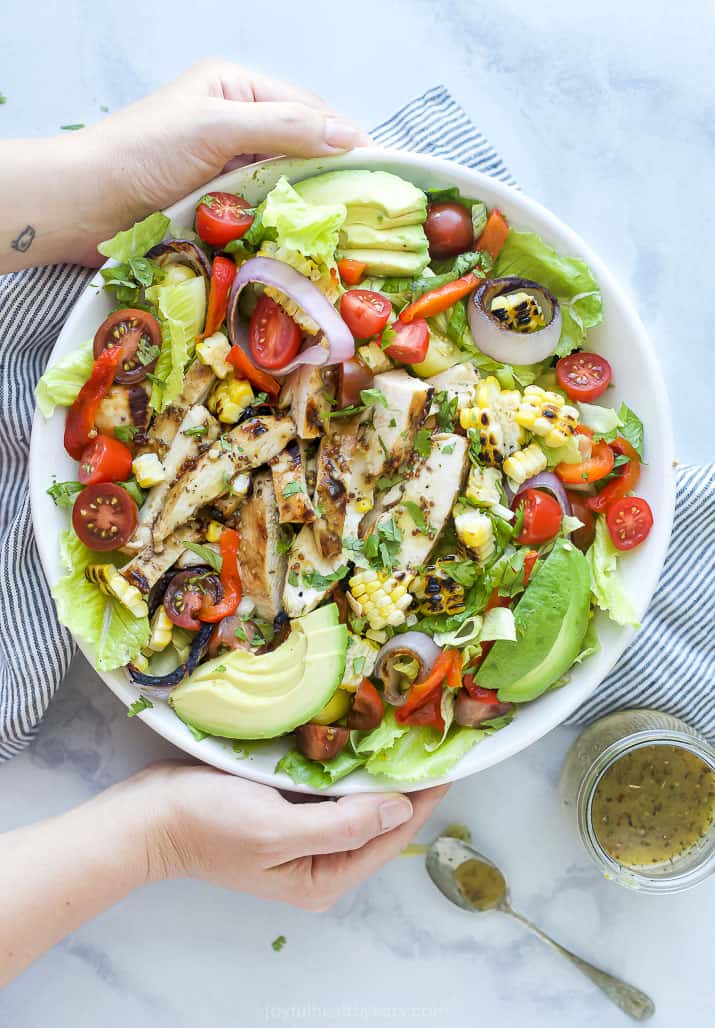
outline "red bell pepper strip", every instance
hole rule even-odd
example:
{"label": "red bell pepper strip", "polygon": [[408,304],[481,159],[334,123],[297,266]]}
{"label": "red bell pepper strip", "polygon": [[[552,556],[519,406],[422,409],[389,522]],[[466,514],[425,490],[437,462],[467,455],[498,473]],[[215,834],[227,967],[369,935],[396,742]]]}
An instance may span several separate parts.
{"label": "red bell pepper strip", "polygon": [[504,246],[509,233],[509,226],[498,208],[494,208],[489,215],[484,229],[476,243],[475,249],[488,252],[495,261]]}
{"label": "red bell pepper strip", "polygon": [[234,614],[242,598],[242,589],[237,557],[239,541],[239,534],[234,529],[224,528],[219,541],[219,545],[222,562],[220,579],[223,589],[222,599],[216,604],[211,603],[210,599],[206,594],[203,599],[199,615],[199,619],[204,622],[215,623],[226,617]]}
{"label": "red bell pepper strip", "polygon": [[426,293],[403,309],[399,316],[400,321],[407,324],[418,318],[427,318],[435,316],[447,310],[472,291],[483,279],[477,277],[472,271],[464,276]]}
{"label": "red bell pepper strip", "polygon": [[524,556],[523,571],[523,579],[525,588],[528,584],[530,579],[536,562],[538,558],[538,555],[537,551],[531,550]]}
{"label": "red bell pepper strip", "polygon": [[254,365],[239,345],[233,345],[226,359],[231,364],[253,385],[270,396],[277,397],[280,392],[281,386],[277,380]]}
{"label": "red bell pepper strip", "polygon": [[640,458],[637,452],[628,441],[621,437],[617,437],[610,445],[610,449],[618,456],[624,456],[628,458],[628,463],[623,465],[616,470],[616,475],[596,496],[590,497],[586,500],[587,506],[596,513],[605,513],[613,503],[623,498],[634,490],[639,479],[641,463]]}
{"label": "red bell pepper strip", "polygon": [[473,674],[468,674],[464,676],[464,687],[468,694],[474,699],[489,705],[495,705],[499,703],[497,691],[483,688],[475,684]]}
{"label": "red bell pepper strip", "polygon": [[83,386],[67,414],[64,437],[64,445],[67,452],[76,460],[80,459],[85,448],[98,434],[95,425],[97,412],[100,404],[112,385],[117,368],[123,354],[123,347],[118,346],[105,348],[94,362],[93,368],[90,376]]}
{"label": "red bell pepper strip", "polygon": [[220,327],[226,317],[229,292],[237,271],[235,262],[218,254],[213,260],[212,273],[208,305],[204,330],[202,338],[213,335]]}
{"label": "red bell pepper strip", "polygon": [[338,272],[343,283],[351,286],[358,285],[363,279],[367,265],[365,262],[352,259],[342,259],[337,262]]}
{"label": "red bell pepper strip", "polygon": [[[436,659],[431,672],[423,681],[414,683],[410,690],[407,700],[401,707],[396,708],[395,717],[398,723],[409,724],[424,724],[424,721],[414,721],[410,720],[421,708],[429,703],[433,714],[433,702],[436,696],[441,700],[441,692],[443,683],[451,668],[453,659],[450,652],[444,650]],[[439,703],[437,703],[437,711],[439,711]]]}
{"label": "red bell pepper strip", "polygon": [[454,650],[450,653],[452,660],[446,676],[446,683],[449,689],[456,691],[462,687],[462,660],[460,650]]}

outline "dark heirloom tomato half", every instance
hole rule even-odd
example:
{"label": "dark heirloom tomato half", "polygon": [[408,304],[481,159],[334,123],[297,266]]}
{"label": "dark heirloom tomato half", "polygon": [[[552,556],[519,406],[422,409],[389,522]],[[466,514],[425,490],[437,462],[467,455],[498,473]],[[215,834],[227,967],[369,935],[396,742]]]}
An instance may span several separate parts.
{"label": "dark heirloom tomato half", "polygon": [[326,726],[309,723],[298,727],[295,731],[296,745],[299,751],[308,758],[322,761],[329,760],[336,756],[347,743],[349,734],[348,729],[340,726]]}
{"label": "dark heirloom tomato half", "polygon": [[272,370],[279,370],[290,362],[299,350],[301,339],[301,331],[295,321],[271,298],[264,295],[259,300],[250,321],[249,330],[249,343],[252,357],[259,366]]}
{"label": "dark heirloom tomato half", "polygon": [[98,551],[114,550],[124,545],[133,534],[137,524],[138,510],[136,503],[121,486],[111,483],[90,484],[78,494],[73,508],[72,519],[73,527],[77,535],[86,546]]}
{"label": "dark heirloom tomato half", "polygon": [[582,522],[583,527],[571,533],[570,537],[575,546],[585,554],[595,539],[595,516],[588,502],[589,498],[575,491],[566,491],[571,505],[573,515]]}
{"label": "dark heirloom tomato half", "polygon": [[226,192],[217,191],[205,194],[197,204],[195,223],[196,231],[203,241],[214,247],[223,248],[231,241],[242,237],[252,225],[254,218],[250,204],[240,196]]}
{"label": "dark heirloom tomato half", "polygon": [[173,623],[180,627],[192,630],[200,629],[202,623],[198,617],[204,599],[207,595],[214,604],[221,599],[223,592],[219,577],[214,573],[195,568],[190,568],[176,573],[167,586],[163,600],[165,612]]}
{"label": "dark heirloom tomato half", "polygon": [[359,360],[352,359],[339,365],[338,378],[338,408],[360,404],[362,391],[373,387],[374,379],[373,373]]}
{"label": "dark heirloom tomato half", "polygon": [[474,241],[473,225],[470,211],[460,203],[445,202],[432,204],[429,206],[424,228],[429,244],[429,254],[434,259],[442,259],[455,256],[461,253],[472,249]]}
{"label": "dark heirloom tomato half", "polygon": [[113,313],[101,324],[94,337],[93,351],[95,359],[105,350],[121,346],[122,354],[113,380],[118,383],[132,384],[142,380],[155,368],[162,342],[161,329],[157,320],[149,313],[140,309],[126,308]]}
{"label": "dark heirloom tomato half", "polygon": [[384,711],[384,704],[381,696],[369,679],[365,678],[358,687],[347,721],[348,730],[371,731],[381,723]]}

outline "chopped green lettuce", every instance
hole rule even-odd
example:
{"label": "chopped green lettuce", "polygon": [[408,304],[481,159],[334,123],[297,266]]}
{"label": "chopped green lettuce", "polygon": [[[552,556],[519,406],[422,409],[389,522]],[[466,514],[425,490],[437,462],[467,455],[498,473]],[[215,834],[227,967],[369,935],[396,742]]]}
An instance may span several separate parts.
{"label": "chopped green lettuce", "polygon": [[364,764],[365,757],[356,756],[347,746],[342,752],[330,760],[326,761],[315,761],[306,757],[297,750],[291,750],[282,757],[275,766],[275,773],[285,773],[297,784],[303,784],[316,788],[325,788],[338,781],[353,771]]}
{"label": "chopped green lettuce", "polygon": [[71,407],[80,390],[91,374],[94,361],[93,352],[93,341],[89,340],[48,368],[35,386],[35,396],[38,408],[45,418],[49,418],[57,405]]}
{"label": "chopped green lettuce", "polygon": [[96,553],[86,547],[70,529],[60,536],[60,555],[67,574],[51,589],[60,621],[77,637],[95,649],[97,671],[107,671],[122,667],[135,658],[148,641],[150,633],[148,617],[136,618],[118,601],[105,595],[99,588],[85,579],[85,569],[89,563],[106,563],[106,554]]}
{"label": "chopped green lettuce", "polygon": [[360,733],[354,733],[353,744],[355,752],[361,755],[367,755],[383,751],[390,748],[395,742],[409,731],[409,726],[400,724],[395,720],[394,709],[389,705],[385,710],[381,723],[374,729],[358,738]]}
{"label": "chopped green lettuce", "polygon": [[619,416],[614,409],[586,403],[578,403],[580,422],[600,437],[614,438],[621,423]]}
{"label": "chopped green lettuce", "polygon": [[133,225],[130,229],[118,232],[114,237],[99,244],[97,248],[100,254],[108,258],[112,258],[120,262],[126,262],[131,258],[142,257],[154,246],[161,242],[170,223],[170,219],[161,212],[155,212]]}
{"label": "chopped green lettuce", "polygon": [[279,246],[294,250],[327,266],[333,264],[341,227],[347,215],[346,206],[340,203],[330,204],[312,204],[304,201],[283,175],[266,197],[262,210],[262,224],[267,228],[274,228]]}
{"label": "chopped green lettuce", "polygon": [[587,265],[580,259],[561,256],[535,234],[510,229],[507,239],[497,259],[494,269],[494,278],[516,276],[532,280],[544,286],[560,301],[563,322],[560,340],[555,352],[560,357],[583,345],[586,331],[602,322],[602,299],[596,280]]}
{"label": "chopped green lettuce", "polygon": [[203,276],[196,276],[177,283],[155,286],[157,306],[161,321],[163,344],[154,372],[150,403],[154,410],[161,411],[178,399],[182,390],[186,366],[194,354],[196,337],[203,329],[206,311],[206,288]]}
{"label": "chopped green lettuce", "polygon": [[[488,733],[478,729],[463,727],[453,727],[448,736],[439,745],[441,733],[434,728],[412,726],[408,732],[398,738],[390,748],[373,752],[364,767],[368,773],[406,782],[414,782],[426,779],[443,777],[475,744],[485,738]],[[437,747],[431,750],[426,749],[436,743]]]}
{"label": "chopped green lettuce", "polygon": [[593,597],[597,605],[617,624],[624,626],[640,627],[631,603],[624,589],[618,566],[619,552],[611,540],[605,518],[599,515],[596,520],[596,528],[594,541],[586,554],[591,576],[591,586]]}
{"label": "chopped green lettuce", "polygon": [[624,403],[622,403],[619,410],[618,415],[620,422],[620,430],[619,434],[630,443],[637,452],[642,460],[644,459],[644,427],[643,423],[636,413]]}

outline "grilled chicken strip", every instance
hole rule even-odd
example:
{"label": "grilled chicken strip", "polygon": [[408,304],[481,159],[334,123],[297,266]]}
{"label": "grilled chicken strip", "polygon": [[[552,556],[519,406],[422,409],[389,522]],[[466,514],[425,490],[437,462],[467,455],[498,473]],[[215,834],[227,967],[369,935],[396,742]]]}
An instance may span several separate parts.
{"label": "grilled chicken strip", "polygon": [[476,385],[479,379],[479,373],[473,364],[458,364],[432,377],[427,380],[436,392],[446,392],[450,400],[457,396],[459,407],[467,405],[473,398]]}
{"label": "grilled chicken strip", "polygon": [[294,438],[284,450],[270,461],[279,515],[279,522],[284,523],[313,523],[317,515],[309,497],[300,443]]}
{"label": "grilled chicken strip", "polygon": [[162,461],[174,440],[185,416],[191,407],[205,402],[216,379],[213,370],[196,359],[190,366],[185,376],[182,393],[178,400],[155,418],[147,434],[147,441],[140,452],[155,452]]}
{"label": "grilled chicken strip", "polygon": [[315,571],[324,576],[332,574],[343,562],[341,552],[336,557],[324,558],[318,549],[312,527],[306,524],[294,540],[288,555],[288,574],[283,591],[283,606],[287,615],[291,618],[299,617],[315,609],[333,587],[332,582],[326,586],[314,586],[309,584],[311,576]]}
{"label": "grilled chicken strip", "polygon": [[127,445],[134,451],[135,446],[140,446],[145,437],[150,418],[149,402],[150,390],[149,384],[143,381],[133,385],[113,384],[100,403],[94,423],[99,433],[114,437],[114,429],[121,426],[132,426],[135,430],[134,439],[128,441]]}
{"label": "grilled chicken strip", "polygon": [[186,525],[165,540],[162,551],[157,553],[151,544],[144,548],[128,563],[119,571],[129,583],[135,586],[146,596],[161,577],[187,550],[183,544],[187,541],[199,541],[202,535],[196,525]]}
{"label": "grilled chicken strip", "polygon": [[290,417],[251,417],[216,441],[168,490],[162,509],[153,527],[152,536],[155,549],[160,549],[163,542],[178,526],[187,522],[199,508],[205,506],[228,491],[231,481],[237,474],[265,463],[282,450],[295,435],[295,427]]}
{"label": "grilled chicken strip", "polygon": [[301,439],[314,439],[319,437],[324,430],[325,423],[331,406],[330,396],[324,374],[320,368],[307,365],[303,365],[288,375],[280,399],[280,408],[290,408],[290,414],[296,426],[297,435]]}
{"label": "grilled chicken strip", "polygon": [[279,524],[275,492],[270,471],[261,471],[254,476],[252,493],[244,502],[241,509],[238,558],[243,594],[254,602],[259,616],[272,619],[281,611],[281,598],[286,570],[286,557],[279,552]]}
{"label": "grilled chicken strip", "polygon": [[315,541],[323,558],[337,557],[341,552],[351,474],[351,465],[357,442],[358,425],[341,422],[331,429],[321,440],[317,456],[315,502],[322,514],[314,526]]}

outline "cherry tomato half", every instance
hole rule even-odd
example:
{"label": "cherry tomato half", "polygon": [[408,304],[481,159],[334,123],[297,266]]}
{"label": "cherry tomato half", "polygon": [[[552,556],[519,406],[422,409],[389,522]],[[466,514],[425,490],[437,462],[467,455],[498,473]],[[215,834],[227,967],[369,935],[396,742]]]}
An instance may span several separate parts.
{"label": "cherry tomato half", "polygon": [[385,353],[392,359],[408,364],[416,364],[425,360],[429,347],[430,337],[428,323],[422,318],[418,318],[408,323],[396,321],[389,328],[390,332],[395,334],[391,341],[385,348]]}
{"label": "cherry tomato half", "polygon": [[144,379],[155,367],[162,344],[162,337],[159,323],[149,312],[140,309],[126,308],[112,313],[99,327],[94,337],[93,352],[95,360],[99,357],[103,350],[121,346],[122,354],[114,378],[115,383],[134,384]]}
{"label": "cherry tomato half", "polygon": [[651,508],[645,499],[638,497],[626,497],[614,502],[608,509],[606,515],[607,526],[612,540],[616,548],[623,551],[632,549],[644,541],[649,534],[654,522]]}
{"label": "cherry tomato half", "polygon": [[629,442],[622,437],[618,437],[609,445],[615,456],[628,457],[628,462],[617,468],[612,479],[594,496],[589,498],[587,502],[590,509],[596,513],[605,513],[614,501],[621,499],[634,490],[640,477],[640,459],[639,455]]}
{"label": "cherry tomato half", "polygon": [[586,352],[576,352],[560,359],[556,366],[556,375],[559,386],[565,391],[572,400],[583,402],[591,402],[599,397],[609,385],[612,377],[612,370],[609,362],[598,354]]}
{"label": "cherry tomato half", "polygon": [[195,224],[196,231],[202,240],[211,246],[219,248],[225,247],[230,241],[241,238],[253,224],[254,218],[251,206],[244,198],[231,193],[218,191],[205,194],[198,203],[196,211]]}
{"label": "cherry tomato half", "polygon": [[289,363],[299,350],[301,339],[301,331],[293,319],[271,298],[264,295],[259,300],[250,321],[249,330],[249,343],[252,357],[258,365],[273,370],[282,368]]}
{"label": "cherry tomato half", "polygon": [[381,696],[369,679],[364,678],[356,691],[354,702],[347,719],[347,726],[349,730],[368,731],[373,730],[381,723],[384,711],[384,704]]}
{"label": "cherry tomato half", "polygon": [[473,225],[470,211],[460,203],[444,202],[429,205],[424,230],[428,240],[430,256],[434,259],[442,259],[452,257],[472,249],[474,241]]}
{"label": "cherry tomato half", "polygon": [[366,262],[350,259],[342,259],[337,262],[338,271],[342,282],[349,286],[358,285],[364,277],[367,266]]}
{"label": "cherry tomato half", "polygon": [[583,527],[571,533],[570,538],[574,545],[584,553],[590,548],[595,536],[595,519],[594,514],[589,504],[589,498],[575,491],[568,491],[567,494],[572,507],[573,515],[582,522]]}
{"label": "cherry tomato half", "polygon": [[123,546],[133,534],[137,524],[138,512],[137,505],[125,489],[113,483],[90,484],[78,494],[73,508],[72,519],[73,528],[81,541],[90,548],[99,551],[115,550]]}
{"label": "cherry tomato half", "polygon": [[189,568],[174,575],[167,587],[163,599],[163,607],[170,620],[179,627],[195,630],[202,627],[198,615],[205,597],[209,596],[215,603],[221,598],[223,591],[218,576],[210,572]]}
{"label": "cherry tomato half", "polygon": [[336,756],[346,745],[349,735],[348,729],[337,725],[324,726],[317,724],[309,723],[298,727],[295,731],[296,745],[298,750],[310,759],[323,761],[331,759]]}
{"label": "cherry tomato half", "polygon": [[108,482],[121,482],[127,480],[131,471],[132,455],[129,449],[121,442],[115,438],[100,434],[89,444],[80,457],[78,475],[78,479],[82,484],[87,485]]}
{"label": "cherry tomato half", "polygon": [[376,335],[381,332],[387,323],[392,311],[392,306],[389,300],[381,294],[372,290],[350,289],[342,295],[340,303],[340,314],[353,336],[359,339],[366,339]]}
{"label": "cherry tomato half", "polygon": [[561,526],[562,510],[559,504],[551,494],[539,489],[527,489],[514,498],[512,509],[517,510],[521,506],[524,512],[523,524],[517,540],[520,545],[534,546],[548,541],[558,534]]}

